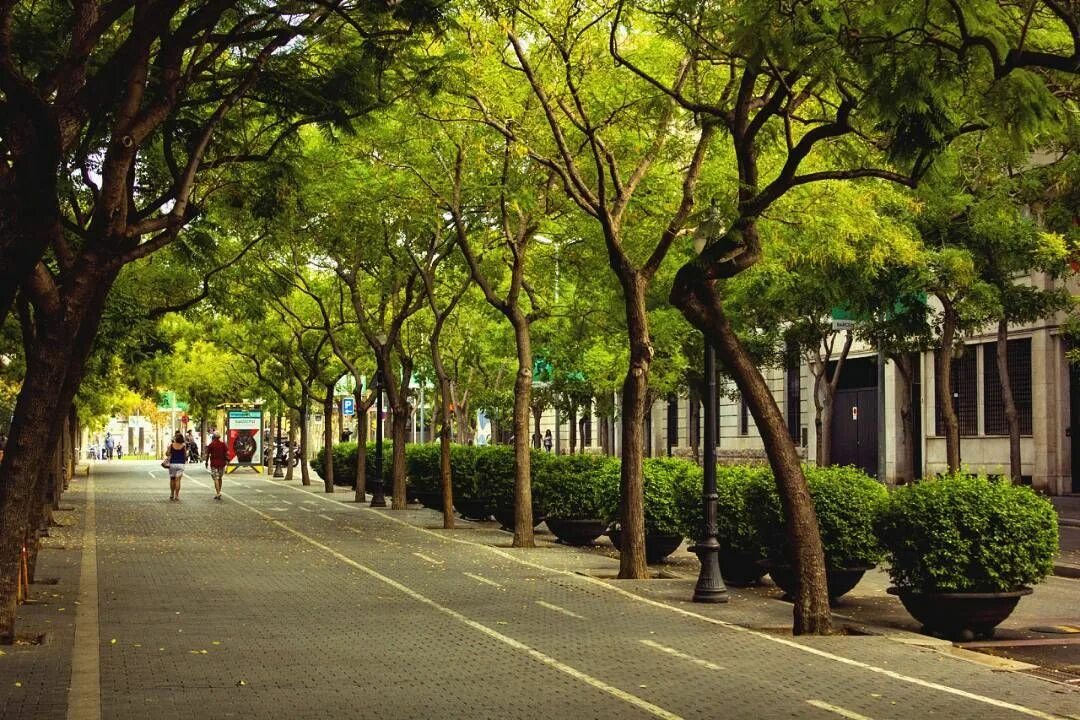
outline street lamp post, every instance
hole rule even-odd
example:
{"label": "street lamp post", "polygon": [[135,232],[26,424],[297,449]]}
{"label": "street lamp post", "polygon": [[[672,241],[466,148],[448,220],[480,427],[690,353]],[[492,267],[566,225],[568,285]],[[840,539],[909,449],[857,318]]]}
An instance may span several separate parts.
{"label": "street lamp post", "polygon": [[[716,479],[716,420],[717,410],[716,359],[715,350],[708,335],[703,333],[705,396],[704,402],[703,487],[702,491],[704,523],[702,539],[690,549],[699,557],[700,571],[692,598],[694,602],[711,603],[726,603],[728,597],[719,566],[720,545],[717,536],[718,497]],[[694,234],[694,248],[700,254],[720,233],[718,210],[714,200],[708,213]]]}
{"label": "street lamp post", "polygon": [[376,436],[375,459],[375,472],[370,507],[387,507],[384,493],[383,470],[383,438],[382,405],[383,379],[381,370],[377,370],[374,375],[373,384],[376,391]]}

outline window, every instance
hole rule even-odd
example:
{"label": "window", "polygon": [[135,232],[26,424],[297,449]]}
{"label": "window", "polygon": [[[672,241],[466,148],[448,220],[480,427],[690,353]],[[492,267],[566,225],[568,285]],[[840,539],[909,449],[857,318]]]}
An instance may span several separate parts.
{"label": "window", "polygon": [[739,430],[739,434],[745,436],[749,434],[749,413],[747,403],[740,393],[739,402],[740,409]]}
{"label": "window", "polygon": [[[959,418],[960,432],[961,436],[977,436],[977,354],[972,346],[965,346],[962,357],[953,359],[951,366],[951,391],[953,395],[954,408]],[[941,407],[935,391],[935,417],[936,423],[935,434],[940,436],[944,434],[944,428]],[[939,366],[938,358],[935,353],[935,379]]]}
{"label": "window", "polygon": [[[1007,347],[1007,370],[1014,401],[1019,415],[1020,432],[1024,435],[1032,435],[1031,339],[1008,340]],[[997,366],[996,343],[986,343],[983,347],[984,434],[989,435],[1008,435],[1008,427]]]}

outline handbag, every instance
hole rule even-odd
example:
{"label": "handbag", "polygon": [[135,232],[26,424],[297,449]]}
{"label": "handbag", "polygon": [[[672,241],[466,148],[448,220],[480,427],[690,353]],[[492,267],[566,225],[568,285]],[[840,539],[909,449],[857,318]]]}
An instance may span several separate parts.
{"label": "handbag", "polygon": [[163,459],[161,463],[161,467],[165,469],[169,469],[170,465],[170,463],[168,459]]}

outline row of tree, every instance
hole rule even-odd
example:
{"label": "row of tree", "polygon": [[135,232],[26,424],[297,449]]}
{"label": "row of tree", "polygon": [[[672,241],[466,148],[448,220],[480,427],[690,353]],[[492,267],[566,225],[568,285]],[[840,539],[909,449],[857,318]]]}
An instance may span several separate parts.
{"label": "row of tree", "polygon": [[[922,341],[908,299],[930,291],[943,306],[933,319],[945,379],[957,334],[993,318],[1004,328],[1061,304],[1049,295],[1016,296],[1010,280],[1018,270],[1055,269],[1069,252],[1063,232],[1075,233],[1074,123],[1080,38],[1076,7],[1058,0],[901,3],[886,14],[866,1],[674,3],[658,0],[534,3],[212,3],[0,2],[0,308],[18,387],[7,451],[0,467],[0,638],[13,639],[18,551],[35,528],[32,508],[76,397],[116,383],[150,386],[169,344],[184,339],[192,401],[205,406],[260,383],[286,411],[302,414],[316,401],[330,414],[337,377],[380,373],[401,438],[410,387],[418,362],[438,385],[440,437],[446,448],[454,415],[466,418],[460,367],[504,368],[472,353],[509,338],[517,546],[533,545],[527,453],[536,332],[549,332],[545,360],[560,360],[568,380],[620,377],[622,578],[645,577],[641,468],[646,410],[655,396],[664,352],[677,379],[697,352],[688,324],[708,338],[758,426],[781,493],[800,586],[793,613],[797,634],[831,629],[821,545],[796,447],[760,369],[770,331],[821,318],[811,301],[831,296],[862,317],[898,360]],[[394,443],[393,505],[404,506],[403,443]],[[1046,207],[1031,223],[1018,212],[1023,202]],[[695,233],[706,242],[697,256],[685,240]],[[1052,154],[1049,162],[1031,162],[1035,150]],[[168,317],[186,311],[188,327]]]}

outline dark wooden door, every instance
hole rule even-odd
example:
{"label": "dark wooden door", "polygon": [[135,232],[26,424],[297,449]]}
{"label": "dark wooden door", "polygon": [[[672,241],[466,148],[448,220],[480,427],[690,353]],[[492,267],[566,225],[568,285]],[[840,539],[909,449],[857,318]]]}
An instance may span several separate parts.
{"label": "dark wooden door", "polygon": [[838,390],[834,401],[831,451],[833,465],[853,465],[876,477],[878,470],[877,422],[878,413],[876,387]]}

